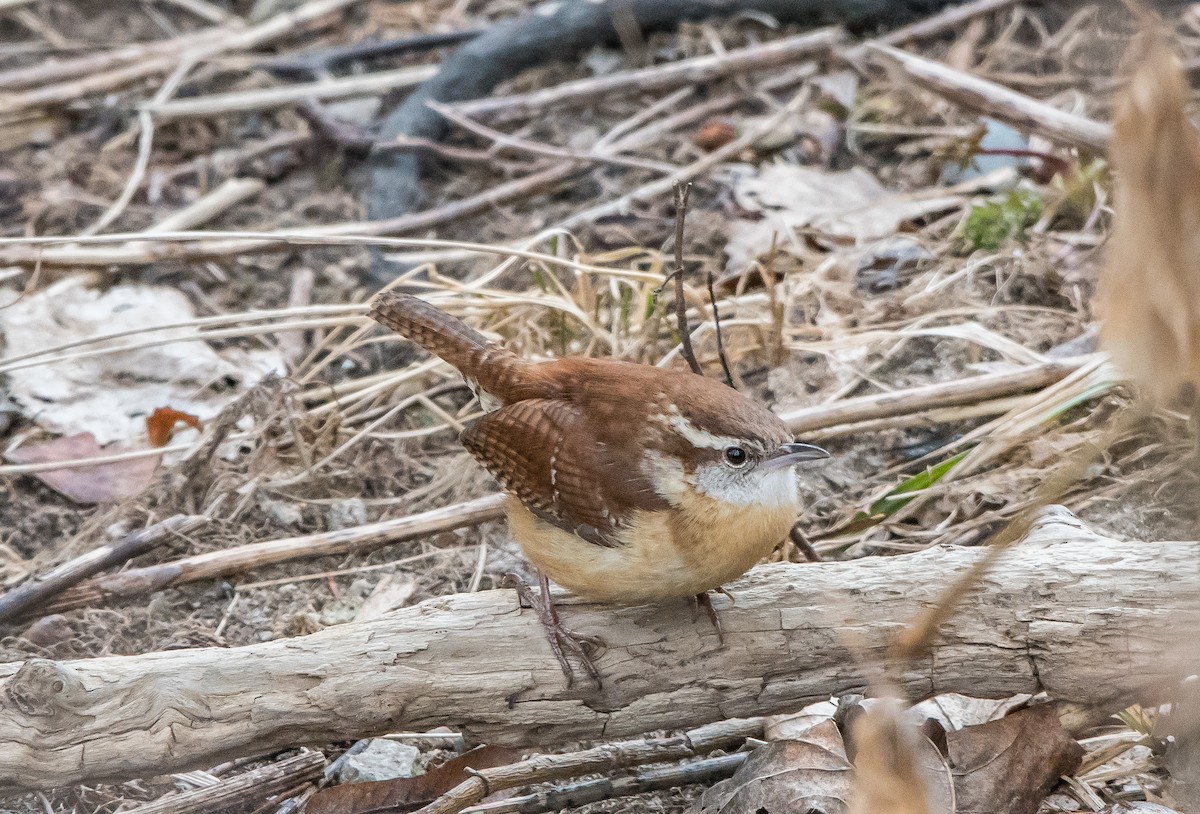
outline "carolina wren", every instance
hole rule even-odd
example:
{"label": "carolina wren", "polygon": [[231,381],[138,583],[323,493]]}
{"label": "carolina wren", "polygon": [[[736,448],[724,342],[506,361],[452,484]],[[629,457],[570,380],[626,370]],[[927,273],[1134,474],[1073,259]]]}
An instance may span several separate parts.
{"label": "carolina wren", "polygon": [[501,405],[464,431],[460,441],[509,493],[506,510],[510,531],[531,563],[557,583],[586,598],[624,605],[681,597],[709,598],[707,592],[743,574],[787,536],[800,511],[795,463],[829,457],[821,448],[793,441],[780,418],[724,384],[702,376],[623,361],[580,358],[531,363],[494,344],[457,319],[415,297],[386,292],[376,298],[369,316],[427,349],[457,369],[476,393],[490,396]]}

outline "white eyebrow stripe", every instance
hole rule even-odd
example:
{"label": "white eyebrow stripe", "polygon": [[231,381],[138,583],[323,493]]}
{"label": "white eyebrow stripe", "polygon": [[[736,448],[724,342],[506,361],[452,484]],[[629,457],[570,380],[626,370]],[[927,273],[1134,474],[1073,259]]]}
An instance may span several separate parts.
{"label": "white eyebrow stripe", "polygon": [[694,425],[689,420],[678,413],[673,413],[669,419],[669,424],[681,434],[688,442],[697,447],[719,450],[732,446],[744,445],[744,440],[736,438],[716,435]]}

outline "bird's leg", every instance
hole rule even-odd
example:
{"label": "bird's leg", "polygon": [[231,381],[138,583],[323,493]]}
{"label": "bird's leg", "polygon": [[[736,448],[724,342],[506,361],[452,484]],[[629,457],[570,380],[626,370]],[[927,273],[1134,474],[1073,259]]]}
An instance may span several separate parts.
{"label": "bird's leg", "polygon": [[[722,626],[718,615],[708,591],[697,593],[694,598],[695,607],[704,607],[709,619],[717,634],[720,645],[724,645],[724,638]],[[716,590],[724,594],[732,600],[732,595],[719,586]]]}
{"label": "bird's leg", "polygon": [[602,686],[598,670],[592,659],[594,652],[604,646],[600,638],[573,632],[563,625],[551,596],[548,577],[539,571],[540,592],[536,594],[530,584],[516,573],[509,572],[504,575],[503,586],[515,588],[521,601],[535,610],[546,634],[551,647],[567,679],[568,687],[573,686],[575,674],[567,658],[568,651],[576,656],[585,670],[598,687]]}

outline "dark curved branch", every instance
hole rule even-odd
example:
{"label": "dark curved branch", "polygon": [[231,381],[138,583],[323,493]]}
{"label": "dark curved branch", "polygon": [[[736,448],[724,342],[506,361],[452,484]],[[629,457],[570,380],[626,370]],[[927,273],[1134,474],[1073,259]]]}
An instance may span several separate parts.
{"label": "dark curved branch", "polygon": [[[953,3],[942,0],[605,0],[565,0],[556,6],[546,4],[520,17],[498,24],[458,49],[443,63],[437,75],[419,87],[383,121],[379,141],[386,142],[401,136],[438,141],[445,136],[449,125],[426,102],[450,103],[486,96],[500,82],[544,61],[567,59],[594,45],[620,39],[614,18],[623,32],[634,26],[642,31],[672,28],[686,20],[728,16],[745,10],[765,13],[785,23],[820,25],[835,22],[853,26],[884,24],[915,17]],[[373,220],[392,219],[415,210],[421,199],[421,175],[423,156],[415,152],[375,149],[370,160],[367,199],[368,217]],[[375,277],[390,277],[381,260],[377,259]]]}

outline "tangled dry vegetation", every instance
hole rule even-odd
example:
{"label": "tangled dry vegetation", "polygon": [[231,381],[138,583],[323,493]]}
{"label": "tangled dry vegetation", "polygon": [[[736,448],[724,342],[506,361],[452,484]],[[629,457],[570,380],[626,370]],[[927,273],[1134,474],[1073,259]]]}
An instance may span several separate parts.
{"label": "tangled dry vegetation", "polygon": [[[259,643],[373,618],[431,597],[495,588],[503,572],[525,568],[503,529],[495,486],[454,440],[480,409],[455,373],[364,318],[384,257],[406,286],[529,357],[576,354],[680,365],[670,287],[675,182],[693,183],[684,244],[688,314],[700,364],[718,377],[715,310],[734,381],[834,456],[805,474],[807,513],[775,559],[803,563],[805,544],[827,559],[847,560],[985,542],[1040,498],[1038,488],[1058,464],[1095,447],[1134,392],[1098,350],[1093,297],[1111,220],[1113,181],[1105,152],[1122,54],[1139,22],[1113,5],[980,2],[912,29],[809,33],[755,14],[700,22],[520,73],[497,90],[493,106],[444,105],[454,129],[444,142],[409,141],[425,158],[423,212],[382,238],[365,224],[366,146],[382,107],[428,76],[443,50],[371,57],[302,88],[279,68],[281,58],[370,39],[483,28],[526,10],[523,2],[167,2],[81,7],[63,0],[0,1],[0,450],[0,609],[0,661],[56,660]],[[777,720],[703,735],[719,754],[688,763],[658,740],[638,759],[575,763],[548,776],[514,766],[508,788],[617,769],[609,785],[479,810],[754,811],[711,785],[750,761],[786,761],[795,789],[828,780],[804,755],[842,736],[819,728],[833,710],[812,712],[784,736]],[[1194,540],[1200,505],[1187,411],[1170,404],[1130,421],[1056,501],[1103,534],[1122,540]],[[224,763],[208,771],[61,788],[10,799],[15,811],[292,811],[336,775],[326,765],[362,742]],[[1158,708],[1131,707],[1117,719],[1081,720],[1041,763],[1068,775],[1048,798],[988,811],[1097,811],[1170,802]],[[405,733],[434,779],[407,799],[426,803],[466,774],[434,768],[462,745],[455,733]],[[28,596],[29,578],[117,540],[111,575],[79,574]],[[953,753],[970,747],[964,726],[999,718],[1007,708],[943,697],[940,708]],[[1166,13],[1172,43],[1189,71],[1200,63],[1200,13],[1183,5]],[[79,55],[171,37],[189,47],[147,48],[74,77],[55,74]],[[652,83],[674,64],[711,55],[750,60],[744,71]],[[757,738],[793,743],[796,754],[745,757]],[[763,48],[807,37],[786,60],[756,63]],[[492,746],[473,768],[512,764],[522,753]],[[1021,721],[993,738],[1027,725],[1047,750],[1050,724]],[[893,744],[886,719],[861,739]],[[148,431],[144,420],[159,407],[176,409]],[[845,701],[838,724],[864,707]]]}

